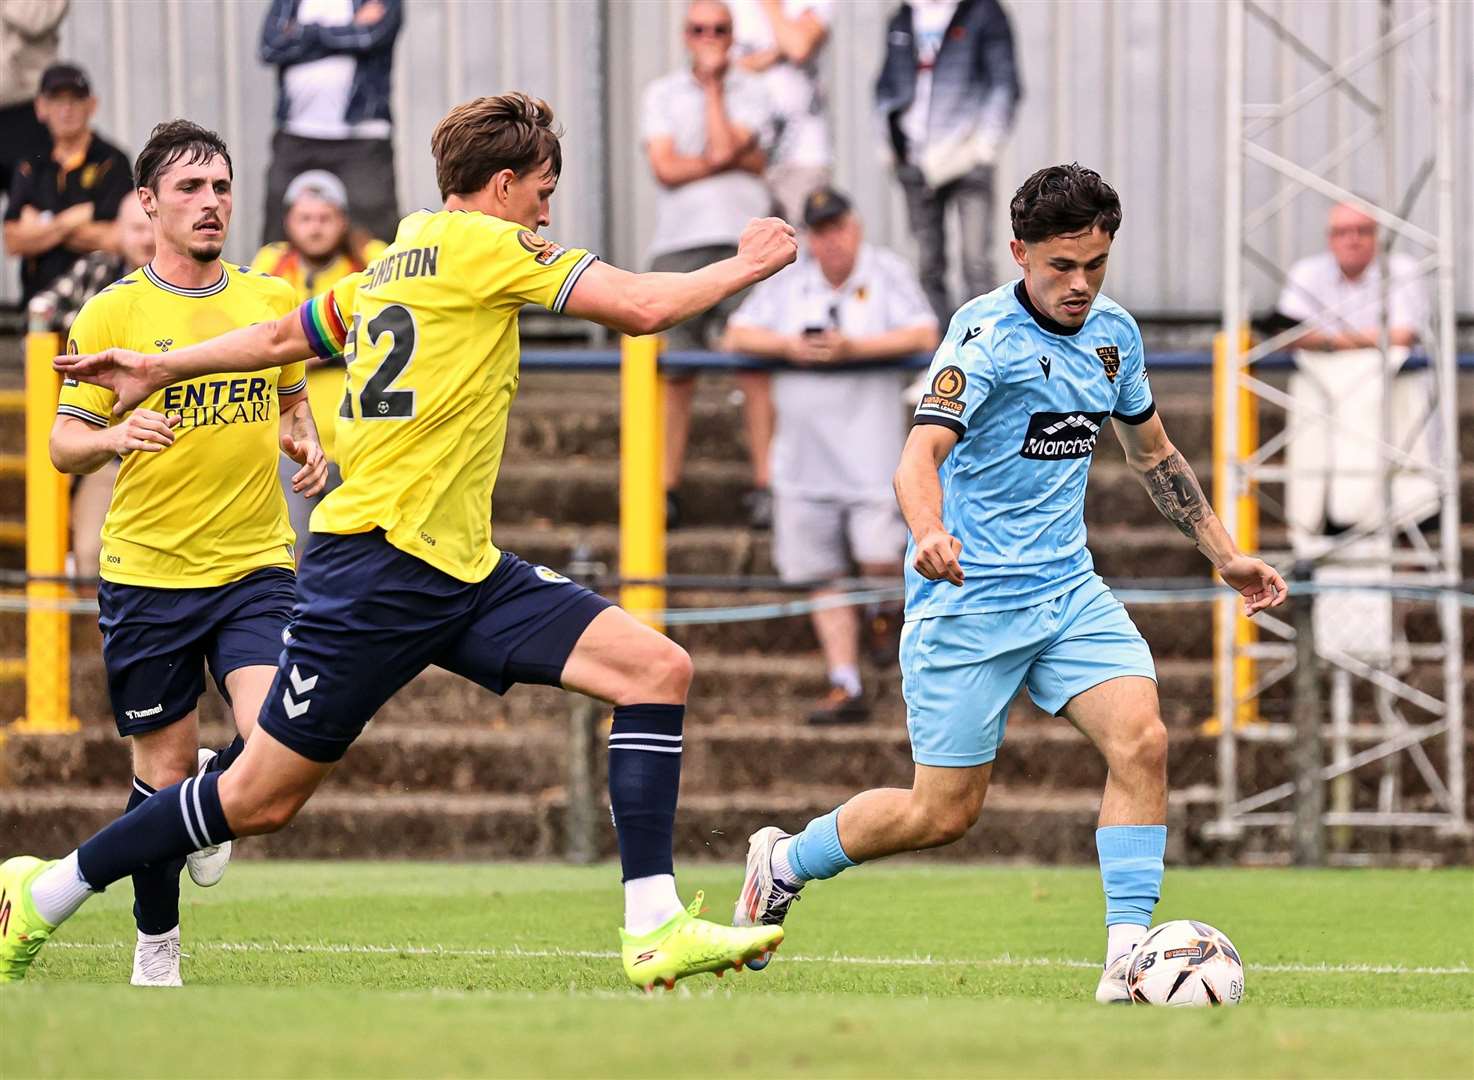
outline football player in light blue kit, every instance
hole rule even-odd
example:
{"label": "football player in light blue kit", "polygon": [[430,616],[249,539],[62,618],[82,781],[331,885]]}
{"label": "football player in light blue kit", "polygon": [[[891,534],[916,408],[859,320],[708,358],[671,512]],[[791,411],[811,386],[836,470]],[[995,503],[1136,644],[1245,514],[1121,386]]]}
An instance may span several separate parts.
{"label": "football player in light blue kit", "polygon": [[733,920],[740,925],[781,922],[805,883],[889,854],[944,845],[962,837],[980,814],[1011,701],[1022,685],[1041,709],[1067,718],[1096,744],[1109,766],[1096,840],[1106,901],[1107,952],[1097,1000],[1129,1002],[1124,976],[1131,952],[1145,935],[1160,892],[1166,836],[1166,743],[1150,650],[1124,609],[1094,571],[1083,518],[1087,474],[1101,427],[1113,420],[1126,455],[1161,512],[1205,554],[1251,614],[1285,602],[1286,583],[1268,564],[1238,551],[1206,500],[1192,469],[1166,436],[1147,384],[1140,333],[1131,315],[1100,292],[1122,208],[1114,190],[1095,172],[1074,164],[1041,169],[1025,182],[1012,200],[1013,256],[1023,276],[959,309],[936,355],[894,482],[909,529],[906,622],[899,652],[915,770],[913,788],[867,790],[791,837],[772,826],[751,837],[746,875]]}

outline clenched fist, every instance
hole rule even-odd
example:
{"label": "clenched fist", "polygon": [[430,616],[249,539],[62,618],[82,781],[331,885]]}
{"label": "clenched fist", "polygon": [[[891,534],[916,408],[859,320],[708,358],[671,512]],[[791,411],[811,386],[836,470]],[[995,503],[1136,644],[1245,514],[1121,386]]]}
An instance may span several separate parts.
{"label": "clenched fist", "polygon": [[759,280],[766,279],[797,259],[798,245],[795,228],[781,219],[769,217],[751,220],[742,233],[738,247],[738,255],[753,264],[759,271]]}

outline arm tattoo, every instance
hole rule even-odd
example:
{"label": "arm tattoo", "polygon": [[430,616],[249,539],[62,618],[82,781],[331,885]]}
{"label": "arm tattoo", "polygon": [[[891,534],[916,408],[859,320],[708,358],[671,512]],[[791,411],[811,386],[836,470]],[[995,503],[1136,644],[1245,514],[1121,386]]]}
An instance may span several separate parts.
{"label": "arm tattoo", "polygon": [[1199,527],[1212,512],[1193,471],[1180,452],[1174,450],[1169,456],[1144,474],[1144,482],[1158,510],[1187,537],[1196,541]]}

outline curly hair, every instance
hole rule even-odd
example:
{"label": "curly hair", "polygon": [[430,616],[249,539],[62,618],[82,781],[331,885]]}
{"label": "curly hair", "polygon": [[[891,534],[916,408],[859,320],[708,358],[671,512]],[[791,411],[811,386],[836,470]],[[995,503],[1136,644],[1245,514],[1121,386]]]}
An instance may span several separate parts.
{"label": "curly hair", "polygon": [[1011,222],[1015,238],[1025,243],[1037,243],[1053,237],[1087,232],[1097,227],[1114,237],[1122,221],[1121,203],[1116,191],[1096,172],[1077,163],[1047,167],[1034,173],[1018,189],[1010,203]]}

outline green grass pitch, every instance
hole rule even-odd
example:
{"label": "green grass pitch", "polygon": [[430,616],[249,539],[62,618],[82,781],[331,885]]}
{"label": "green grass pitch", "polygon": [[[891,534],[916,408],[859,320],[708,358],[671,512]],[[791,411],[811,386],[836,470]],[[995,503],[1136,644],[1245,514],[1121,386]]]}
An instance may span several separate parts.
{"label": "green grass pitch", "polygon": [[[8,1080],[34,1076],[286,1077],[457,1076],[1296,1076],[1474,1076],[1474,871],[1169,870],[1159,919],[1189,916],[1212,922],[1231,936],[1247,961],[1246,1003],[1233,1010],[1102,1008],[1091,1001],[1103,939],[1098,879],[1092,869],[969,868],[905,862],[867,867],[809,889],[791,915],[785,948],[765,972],[694,978],[649,998],[627,987],[616,960],[617,869],[514,864],[242,863],[212,891],[185,886],[185,990],[134,990],[128,986],[133,930],[127,884],[92,902],[48,945],[25,984],[0,989],[0,1074]],[[684,895],[704,887],[711,917],[726,918],[741,874],[701,864],[681,874]]]}

